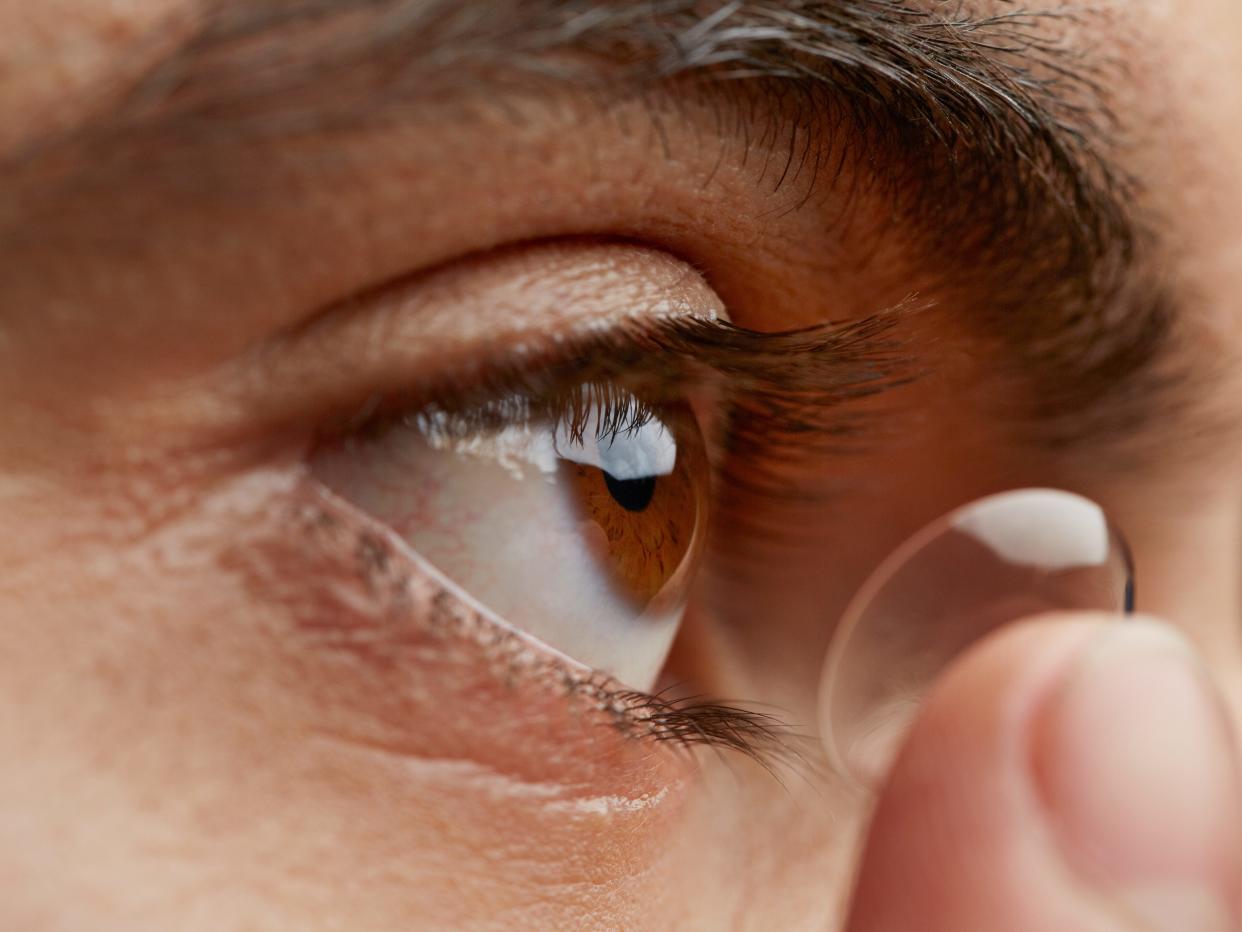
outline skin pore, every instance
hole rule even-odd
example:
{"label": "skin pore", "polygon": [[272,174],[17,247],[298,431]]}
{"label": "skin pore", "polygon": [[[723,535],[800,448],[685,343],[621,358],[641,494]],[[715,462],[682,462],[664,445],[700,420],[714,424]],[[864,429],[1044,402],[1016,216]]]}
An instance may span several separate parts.
{"label": "skin pore", "polygon": [[[201,5],[187,0],[0,4],[0,591],[0,927],[18,929],[825,928],[844,921],[867,805],[826,774],[811,741],[820,668],[835,617],[881,557],[933,517],[983,494],[1024,485],[1063,486],[1096,498],[1132,539],[1144,611],[1168,618],[1196,645],[1235,711],[1242,711],[1237,397],[1242,348],[1241,11],[1231,0],[991,3],[691,4],[471,4],[327,2]],[[726,318],[750,332],[822,328],[761,364],[763,342],[723,342],[752,351],[750,370],[694,343],[717,391],[754,376],[740,410],[834,379],[800,432],[747,434],[755,448],[716,458],[725,505],[667,670],[691,692],[777,716],[749,720],[777,759],[663,740],[690,721],[526,636],[438,576],[375,515],[328,491],[305,466],[325,434],[350,427],[377,400],[414,403],[442,384],[476,382],[515,347],[550,366],[588,328],[647,327],[674,316]],[[913,744],[960,753],[960,774],[986,756],[957,732],[971,707],[976,735],[1007,727],[1005,711],[1043,692],[1081,628],[996,645],[988,662],[947,683]],[[1055,765],[1090,741],[1041,722],[1035,733],[1047,797],[1099,811]],[[881,903],[919,898],[863,874],[852,930],[884,928]],[[899,835],[936,804],[936,772],[877,818]],[[875,318],[887,323],[855,341],[847,328]]]}

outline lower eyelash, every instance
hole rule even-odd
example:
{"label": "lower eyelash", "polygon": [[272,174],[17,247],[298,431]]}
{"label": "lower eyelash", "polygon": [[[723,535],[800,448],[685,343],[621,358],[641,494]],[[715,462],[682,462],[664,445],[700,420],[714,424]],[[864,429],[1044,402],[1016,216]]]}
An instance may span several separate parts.
{"label": "lower eyelash", "polygon": [[[356,575],[385,616],[400,615],[402,621],[418,620],[420,637],[468,641],[482,651],[484,661],[501,682],[534,681],[560,693],[599,722],[631,738],[689,750],[703,748],[740,753],[774,773],[783,768],[801,769],[807,760],[798,748],[807,740],[775,715],[696,697],[672,697],[669,690],[656,694],[631,690],[605,674],[564,661],[517,630],[506,628],[469,604],[450,588],[414,568],[401,546],[379,528],[356,528],[337,513],[342,506],[329,491],[316,487],[298,504],[294,522],[304,541],[331,542],[334,553],[344,544],[352,555]],[[394,638],[402,638],[389,629],[381,635],[341,621],[335,612],[305,618],[300,624],[322,644],[366,656],[370,660],[389,664]]]}
{"label": "lower eyelash", "polygon": [[609,695],[624,706],[623,719],[613,723],[624,732],[690,749],[700,747],[736,752],[758,763],[775,776],[781,768],[803,770],[809,767],[807,758],[799,748],[809,741],[776,715],[697,697],[674,699],[662,694],[649,694],[635,691],[613,690]]}

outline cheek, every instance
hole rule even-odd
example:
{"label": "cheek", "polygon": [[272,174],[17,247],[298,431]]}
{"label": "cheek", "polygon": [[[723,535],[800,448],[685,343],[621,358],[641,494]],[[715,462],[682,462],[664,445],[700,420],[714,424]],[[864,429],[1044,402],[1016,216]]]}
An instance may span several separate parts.
{"label": "cheek", "polygon": [[251,908],[376,927],[454,923],[541,903],[548,924],[571,922],[590,909],[614,908],[622,926],[659,898],[667,838],[678,822],[691,763],[617,732],[587,678],[561,666],[520,637],[496,630],[432,581],[376,545],[376,529],[290,470],[225,483],[164,528],[127,543],[68,541],[36,560],[40,577],[11,577],[0,598],[7,625],[0,706],[23,714],[0,717],[0,754],[17,764],[0,771],[0,825],[23,841],[19,863],[14,850],[0,851],[0,874],[29,878],[32,899],[50,875],[85,903],[146,901],[154,910],[221,892],[241,912]]}

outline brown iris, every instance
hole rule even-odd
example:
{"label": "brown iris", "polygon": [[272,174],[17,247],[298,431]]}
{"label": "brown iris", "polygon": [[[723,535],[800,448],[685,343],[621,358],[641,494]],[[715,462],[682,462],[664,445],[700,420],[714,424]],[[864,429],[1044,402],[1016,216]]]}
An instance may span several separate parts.
{"label": "brown iris", "polygon": [[[698,532],[702,505],[703,462],[697,429],[679,424],[677,429],[669,425],[677,444],[676,463],[668,473],[621,479],[596,466],[562,460],[562,467],[576,495],[581,520],[595,525],[601,533],[584,533],[583,538],[611,577],[617,592],[643,609],[652,603],[682,566]],[[615,443],[626,443],[624,433],[611,440]]]}

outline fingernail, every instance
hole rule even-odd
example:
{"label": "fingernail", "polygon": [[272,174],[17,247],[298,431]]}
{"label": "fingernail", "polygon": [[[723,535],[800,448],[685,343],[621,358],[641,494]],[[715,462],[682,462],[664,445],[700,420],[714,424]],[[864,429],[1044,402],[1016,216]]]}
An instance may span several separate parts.
{"label": "fingernail", "polygon": [[1082,653],[1038,711],[1034,731],[1034,777],[1056,840],[1073,872],[1142,928],[1172,932],[1223,932],[1238,928],[1231,907],[1231,886],[1238,864],[1238,770],[1222,704],[1189,643],[1171,627],[1155,621],[1136,620],[1119,623],[1086,644]]}

